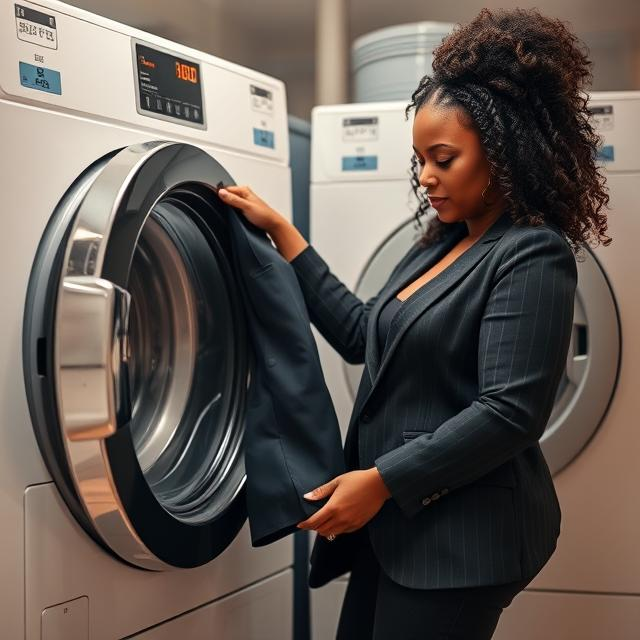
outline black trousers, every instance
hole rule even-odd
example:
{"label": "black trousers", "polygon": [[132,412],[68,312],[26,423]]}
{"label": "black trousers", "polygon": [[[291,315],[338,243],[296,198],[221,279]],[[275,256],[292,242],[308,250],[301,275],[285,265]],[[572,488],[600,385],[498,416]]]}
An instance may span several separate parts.
{"label": "black trousers", "polygon": [[492,637],[502,612],[530,580],[492,586],[435,590],[410,589],[393,582],[381,569],[368,541],[368,536],[364,536],[365,543],[356,556],[342,607],[336,640],[488,640]]}

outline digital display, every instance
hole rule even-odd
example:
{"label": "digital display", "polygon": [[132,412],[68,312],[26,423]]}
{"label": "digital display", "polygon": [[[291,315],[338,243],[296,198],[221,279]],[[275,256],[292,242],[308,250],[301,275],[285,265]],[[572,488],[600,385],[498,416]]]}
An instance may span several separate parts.
{"label": "digital display", "polygon": [[355,117],[353,118],[343,118],[343,126],[346,127],[361,126],[378,125],[378,117]]}
{"label": "digital display", "polygon": [[198,82],[198,71],[196,65],[187,64],[182,62],[176,61],[175,64],[176,73],[176,77],[180,79],[194,84]]}
{"label": "digital display", "polygon": [[[342,119],[342,138],[344,142],[355,143],[371,142],[377,140],[379,131],[378,116],[367,117],[363,116],[361,117],[351,117]],[[354,169],[350,165],[348,170]],[[362,168],[358,166],[355,168]]]}
{"label": "digital display", "polygon": [[254,86],[256,85],[251,85],[250,89],[252,94],[259,97],[265,98],[271,101],[273,97],[272,92],[260,87]]}
{"label": "digital display", "polygon": [[182,123],[204,128],[203,99],[199,63],[161,51],[140,43],[135,43],[135,50],[139,103],[139,111],[145,115],[167,120],[176,120]]}
{"label": "digital display", "polygon": [[608,115],[613,113],[613,105],[606,105],[604,106],[589,106],[588,108],[589,112],[593,115]]}
{"label": "digital display", "polygon": [[39,67],[20,61],[19,65],[20,79],[21,85],[29,88],[60,95],[62,94],[61,81],[61,76],[60,72],[42,67]]}

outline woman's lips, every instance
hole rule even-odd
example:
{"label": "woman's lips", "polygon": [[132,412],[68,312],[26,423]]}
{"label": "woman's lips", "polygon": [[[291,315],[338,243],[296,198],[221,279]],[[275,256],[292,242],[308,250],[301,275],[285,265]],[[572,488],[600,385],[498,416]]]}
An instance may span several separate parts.
{"label": "woman's lips", "polygon": [[436,209],[444,203],[447,199],[448,198],[442,198],[429,196],[429,200],[431,204],[432,207]]}

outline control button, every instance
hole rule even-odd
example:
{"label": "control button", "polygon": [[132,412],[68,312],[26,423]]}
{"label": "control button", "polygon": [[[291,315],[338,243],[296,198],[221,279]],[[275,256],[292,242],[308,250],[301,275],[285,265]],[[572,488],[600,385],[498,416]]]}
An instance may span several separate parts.
{"label": "control button", "polygon": [[151,110],[151,101],[149,96],[147,95],[144,96],[144,101],[147,109]]}
{"label": "control button", "polygon": [[189,106],[185,106],[184,109],[184,114],[186,118],[190,118],[190,108]]}
{"label": "control button", "polygon": [[170,101],[166,101],[165,104],[165,112],[168,114],[172,114],[173,112],[172,105]]}
{"label": "control button", "polygon": [[176,104],[175,107],[175,112],[177,116],[181,116],[181,106],[180,104]]}
{"label": "control button", "polygon": [[160,112],[163,112],[163,104],[161,99],[157,98],[156,101],[156,110]]}
{"label": "control button", "polygon": [[193,112],[193,118],[198,121],[200,120],[200,113],[198,109],[194,107]]}
{"label": "control button", "polygon": [[427,497],[422,500],[422,504],[425,506],[428,506],[431,502],[431,498]]}

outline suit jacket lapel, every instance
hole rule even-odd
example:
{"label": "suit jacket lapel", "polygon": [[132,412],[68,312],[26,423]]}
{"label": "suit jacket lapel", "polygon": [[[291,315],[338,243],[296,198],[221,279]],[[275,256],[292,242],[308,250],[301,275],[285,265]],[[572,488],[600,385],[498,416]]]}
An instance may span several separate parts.
{"label": "suit jacket lapel", "polygon": [[367,327],[367,332],[365,352],[365,360],[366,368],[372,381],[375,379],[380,363],[380,355],[378,345],[378,318],[381,310],[391,298],[445,255],[466,233],[465,228],[461,227],[452,232],[432,246],[426,248],[410,261],[408,265],[392,278],[382,291],[370,312]]}
{"label": "suit jacket lapel", "polygon": [[381,356],[378,347],[377,322],[380,311],[389,300],[411,282],[431,267],[460,241],[466,234],[466,227],[461,227],[461,231],[456,230],[429,250],[429,248],[392,280],[382,293],[371,311],[367,329],[366,354],[366,363],[372,382],[372,386],[367,397],[371,395],[403,335],[415,320],[440,299],[471,271],[484,257],[512,224],[510,216],[504,212],[483,235],[480,239],[462,254],[456,261],[414,293],[403,305],[394,318],[389,329],[389,338]]}

